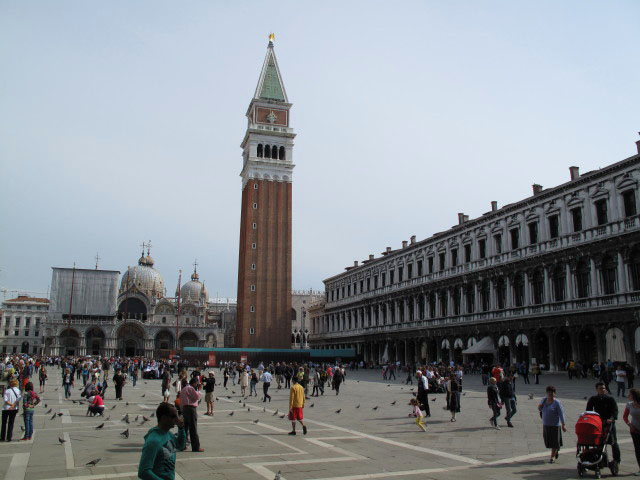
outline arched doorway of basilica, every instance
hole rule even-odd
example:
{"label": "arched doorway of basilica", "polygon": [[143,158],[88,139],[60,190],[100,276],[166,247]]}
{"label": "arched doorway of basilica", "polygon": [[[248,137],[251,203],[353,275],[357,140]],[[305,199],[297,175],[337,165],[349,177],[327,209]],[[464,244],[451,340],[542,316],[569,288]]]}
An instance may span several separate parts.
{"label": "arched doorway of basilica", "polygon": [[79,339],[80,337],[77,331],[73,329],[66,329],[61,332],[59,339],[60,343],[60,350],[61,354],[66,355],[75,355],[77,351],[79,344]]}
{"label": "arched doorway of basilica", "polygon": [[559,370],[566,370],[567,362],[573,359],[572,352],[571,339],[569,334],[563,330],[556,334],[556,342],[555,340],[557,356],[556,363],[556,368]]}
{"label": "arched doorway of basilica", "polygon": [[195,333],[189,331],[183,333],[180,337],[179,341],[180,349],[182,350],[186,347],[198,347],[198,339]]}
{"label": "arched doorway of basilica", "polygon": [[144,355],[144,337],[145,337],[143,329],[138,325],[131,323],[126,323],[119,328],[117,335],[117,351],[119,356],[139,356]]}
{"label": "arched doorway of basilica", "polygon": [[547,370],[550,368],[549,361],[549,340],[547,335],[542,331],[538,331],[535,337],[535,359],[537,364],[543,369]]}
{"label": "arched doorway of basilica", "polygon": [[585,366],[590,367],[597,361],[598,355],[596,337],[592,330],[588,329],[582,329],[578,335],[578,339],[580,358],[581,363]]}
{"label": "arched doorway of basilica", "polygon": [[147,316],[147,308],[143,301],[139,299],[134,297],[125,299],[120,305],[118,309],[118,319],[135,319],[145,321]]}
{"label": "arched doorway of basilica", "polygon": [[87,352],[91,355],[100,355],[102,352],[103,347],[104,349],[105,336],[104,332],[100,328],[94,327],[87,331],[86,336],[86,340]]}
{"label": "arched doorway of basilica", "polygon": [[22,343],[21,348],[21,353],[25,353],[28,354],[29,352],[29,342],[26,341]]}
{"label": "arched doorway of basilica", "polygon": [[170,350],[174,348],[174,337],[172,333],[167,330],[162,330],[156,335],[155,340],[155,346],[156,350]]}

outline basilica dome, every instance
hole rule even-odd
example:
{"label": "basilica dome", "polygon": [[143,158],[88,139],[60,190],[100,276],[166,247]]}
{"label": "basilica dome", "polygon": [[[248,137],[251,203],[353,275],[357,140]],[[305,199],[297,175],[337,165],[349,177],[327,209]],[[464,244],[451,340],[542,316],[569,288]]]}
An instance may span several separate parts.
{"label": "basilica dome", "polygon": [[180,291],[181,301],[190,301],[196,303],[202,298],[205,302],[209,299],[208,295],[208,291],[203,283],[199,281],[199,276],[195,270],[191,277],[191,281],[187,282],[181,287]]}
{"label": "basilica dome", "polygon": [[154,261],[148,254],[145,258],[144,254],[139,260],[137,266],[129,267],[122,277],[120,289],[121,294],[132,288],[136,289],[150,298],[160,298],[164,296],[164,283],[161,274],[153,267]]}

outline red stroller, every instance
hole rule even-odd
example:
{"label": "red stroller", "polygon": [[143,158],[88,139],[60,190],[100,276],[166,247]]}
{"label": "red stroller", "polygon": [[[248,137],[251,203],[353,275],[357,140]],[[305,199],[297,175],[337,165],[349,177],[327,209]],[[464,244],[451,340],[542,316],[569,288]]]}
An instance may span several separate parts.
{"label": "red stroller", "polygon": [[603,431],[602,421],[598,413],[590,411],[580,415],[575,427],[575,431],[578,438],[576,456],[578,460],[577,467],[579,477],[583,477],[587,470],[593,470],[597,479],[601,478],[601,469],[608,467],[615,477],[618,473],[618,465],[614,462],[608,462],[607,443],[611,429],[610,425],[606,426]]}

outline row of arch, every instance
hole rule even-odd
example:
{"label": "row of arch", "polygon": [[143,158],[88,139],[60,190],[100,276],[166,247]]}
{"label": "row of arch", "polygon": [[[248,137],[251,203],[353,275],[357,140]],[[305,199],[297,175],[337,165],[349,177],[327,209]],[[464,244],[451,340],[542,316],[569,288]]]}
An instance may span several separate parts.
{"label": "row of arch", "polygon": [[285,160],[286,158],[285,150],[284,146],[269,145],[257,144],[257,157],[262,158],[268,158],[281,160]]}

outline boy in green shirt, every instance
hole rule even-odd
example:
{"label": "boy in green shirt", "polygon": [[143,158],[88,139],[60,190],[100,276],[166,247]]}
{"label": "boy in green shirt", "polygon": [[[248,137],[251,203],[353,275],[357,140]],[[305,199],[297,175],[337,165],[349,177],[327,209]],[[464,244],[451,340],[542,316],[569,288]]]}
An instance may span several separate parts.
{"label": "boy in green shirt", "polygon": [[[178,415],[176,407],[169,403],[161,403],[156,410],[158,426],[151,429],[145,436],[145,440],[139,465],[138,476],[144,480],[175,480],[175,473],[176,451],[183,451],[186,445],[186,438],[183,421]],[[174,434],[169,430],[178,425],[178,433]]]}

